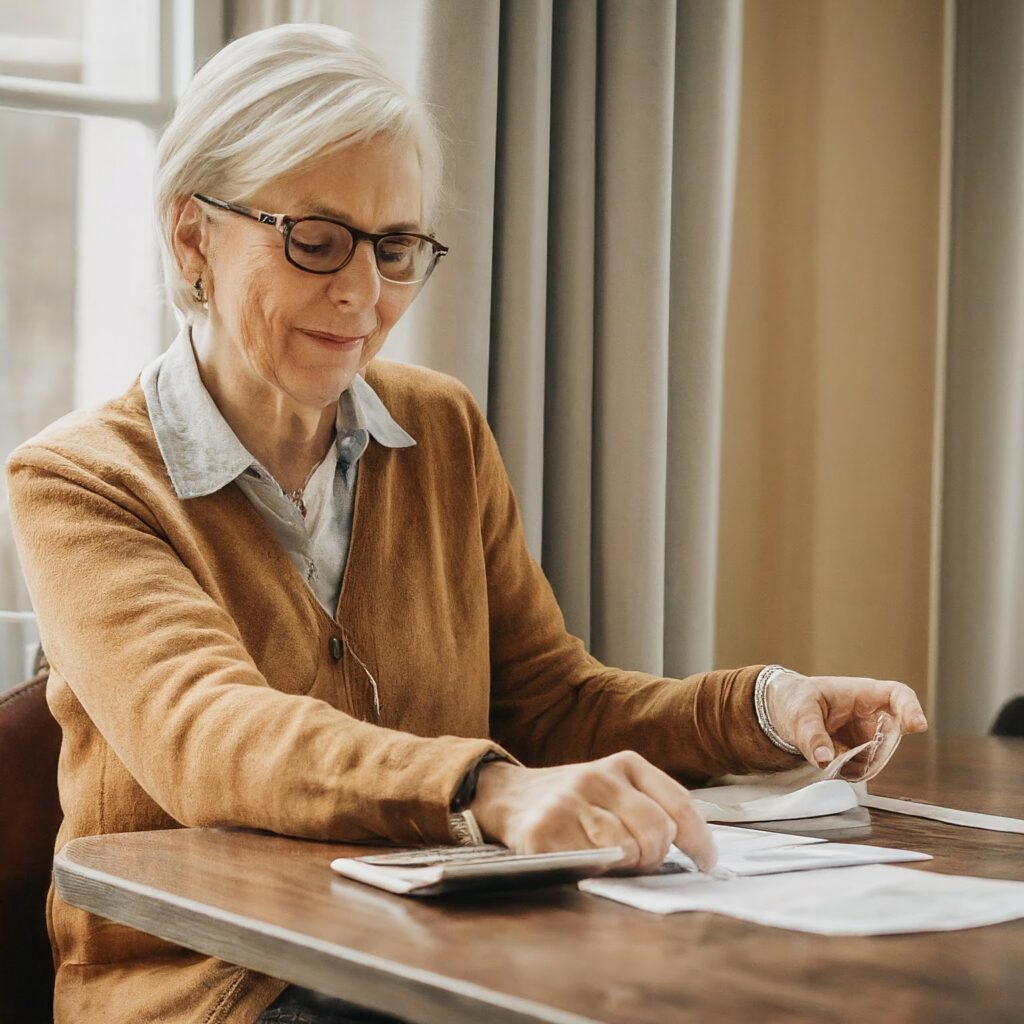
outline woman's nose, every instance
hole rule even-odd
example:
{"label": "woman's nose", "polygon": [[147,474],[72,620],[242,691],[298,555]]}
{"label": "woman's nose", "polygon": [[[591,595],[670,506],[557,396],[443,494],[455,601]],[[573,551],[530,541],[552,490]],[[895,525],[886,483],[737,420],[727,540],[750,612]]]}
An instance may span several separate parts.
{"label": "woman's nose", "polygon": [[379,299],[381,282],[377,268],[375,252],[372,242],[366,239],[361,239],[356,244],[355,249],[348,263],[330,277],[330,296],[334,301],[358,308],[373,308]]}

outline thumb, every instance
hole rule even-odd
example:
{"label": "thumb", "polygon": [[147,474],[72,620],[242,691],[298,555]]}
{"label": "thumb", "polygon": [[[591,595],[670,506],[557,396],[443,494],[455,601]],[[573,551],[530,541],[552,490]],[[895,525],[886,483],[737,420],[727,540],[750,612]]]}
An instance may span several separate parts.
{"label": "thumb", "polygon": [[796,745],[804,755],[808,762],[818,767],[826,767],[835,757],[834,745],[825,727],[820,708],[815,704],[812,708],[808,708],[800,717],[798,723]]}
{"label": "thumb", "polygon": [[835,757],[834,749],[830,740],[825,733],[815,738],[809,746],[811,752],[809,756],[806,749],[801,748],[810,762],[821,768],[826,767]]}

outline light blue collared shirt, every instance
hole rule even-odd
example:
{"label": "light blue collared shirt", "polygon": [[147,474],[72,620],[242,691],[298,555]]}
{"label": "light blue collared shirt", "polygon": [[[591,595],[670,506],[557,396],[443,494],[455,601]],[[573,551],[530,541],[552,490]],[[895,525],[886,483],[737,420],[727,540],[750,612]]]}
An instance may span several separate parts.
{"label": "light blue collared shirt", "polygon": [[377,394],[362,376],[357,375],[338,401],[335,442],[304,487],[305,518],[265,467],[246,449],[216,406],[201,378],[187,327],[181,331],[167,351],[142,370],[141,381],[157,442],[177,496],[184,500],[207,495],[235,482],[257,509],[328,615],[334,618],[349,548],[359,460],[372,439],[388,448],[414,446],[415,440],[395,422]]}

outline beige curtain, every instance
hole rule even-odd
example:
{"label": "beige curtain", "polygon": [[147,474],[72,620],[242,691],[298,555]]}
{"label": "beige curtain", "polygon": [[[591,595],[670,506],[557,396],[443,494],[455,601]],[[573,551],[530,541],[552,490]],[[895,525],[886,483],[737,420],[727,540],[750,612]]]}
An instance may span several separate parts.
{"label": "beige curtain", "polygon": [[1017,0],[961,0],[957,5],[954,98],[953,179],[945,413],[937,680],[938,726],[946,734],[978,734],[987,730],[1000,704],[1012,694],[1024,692],[1024,6]]}
{"label": "beige curtain", "polygon": [[723,338],[737,128],[742,0],[707,3],[700,0],[428,0],[413,7],[398,0],[367,4],[236,1],[228,12],[233,35],[283,20],[320,20],[347,27],[384,52],[390,38],[365,16],[406,28],[418,18],[418,89],[440,112],[452,148],[453,198],[441,230],[453,252],[409,316],[407,355],[463,379],[487,409],[518,495],[530,544],[551,579],[570,626],[598,657],[614,664],[674,675],[711,667],[717,537]]}

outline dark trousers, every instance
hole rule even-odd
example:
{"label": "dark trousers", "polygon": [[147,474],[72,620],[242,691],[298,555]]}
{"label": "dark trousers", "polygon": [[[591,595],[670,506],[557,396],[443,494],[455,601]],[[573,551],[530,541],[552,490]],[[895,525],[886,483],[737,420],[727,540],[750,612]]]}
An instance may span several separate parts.
{"label": "dark trousers", "polygon": [[347,1002],[296,986],[289,986],[260,1016],[255,1024],[405,1024],[400,1019],[362,1008]]}

